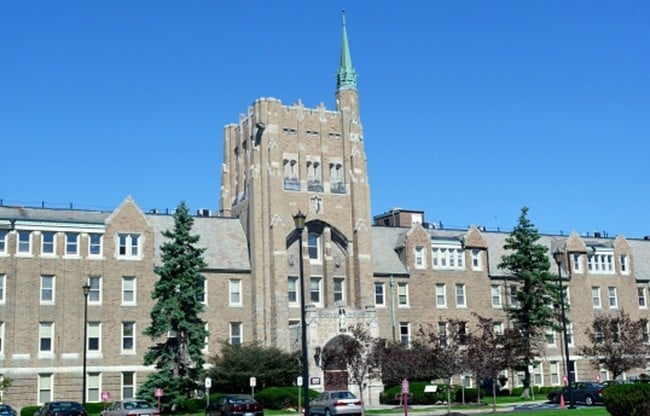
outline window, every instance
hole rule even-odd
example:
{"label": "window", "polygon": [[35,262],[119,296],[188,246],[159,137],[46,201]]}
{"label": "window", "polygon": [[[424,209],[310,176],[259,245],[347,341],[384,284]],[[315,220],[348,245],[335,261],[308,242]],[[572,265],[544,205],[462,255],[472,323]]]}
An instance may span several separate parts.
{"label": "window", "polygon": [[572,271],[576,273],[582,273],[582,255],[578,253],[573,253],[572,252],[571,257],[573,264],[573,269]]}
{"label": "window", "polygon": [[46,231],[41,233],[41,255],[55,255],[55,232]]}
{"label": "window", "polygon": [[289,276],[288,279],[288,289],[287,291],[288,303],[295,306],[298,302],[299,300],[297,296],[298,296],[298,284],[299,278],[294,276]]}
{"label": "window", "polygon": [[88,302],[91,304],[101,304],[101,276],[90,276],[88,279],[88,284],[90,287],[88,295]]}
{"label": "window", "polygon": [[464,270],[464,251],[459,243],[458,244],[448,245],[436,245],[432,246],[432,264],[434,269],[441,270]]}
{"label": "window", "polygon": [[500,308],[502,307],[501,294],[501,289],[499,285],[491,285],[491,290],[492,306],[495,308]]}
{"label": "window", "polygon": [[320,161],[316,160],[309,160],[306,165],[307,169],[307,187],[308,191],[313,192],[323,192],[323,187],[321,177],[321,166]]}
{"label": "window", "polygon": [[609,250],[597,250],[594,254],[589,254],[587,258],[588,262],[588,269],[590,273],[595,274],[614,274],[613,259],[613,251]]}
{"label": "window", "polygon": [[647,305],[646,288],[645,286],[640,286],[642,287],[637,287],[637,292],[639,308],[643,309],[647,309]]}
{"label": "window", "polygon": [[118,234],[119,245],[118,248],[118,257],[123,258],[140,258],[140,234]]}
{"label": "window", "polygon": [[308,252],[310,260],[315,262],[320,260],[320,235],[314,232],[308,232]]}
{"label": "window", "polygon": [[446,289],[444,284],[436,284],[436,306],[439,308],[443,308],[447,306],[446,303]]}
{"label": "window", "polygon": [[206,335],[204,339],[204,344],[202,349],[201,350],[202,353],[204,354],[208,354],[209,350],[209,325],[207,322],[204,327],[206,332]]}
{"label": "window", "polygon": [[229,306],[242,306],[241,291],[241,280],[237,279],[231,279],[229,282]]}
{"label": "window", "polygon": [[481,251],[482,250],[476,249],[472,249],[471,252],[472,270],[477,271],[478,271],[482,270]]}
{"label": "window", "polygon": [[410,324],[407,322],[400,322],[399,326],[400,330],[400,340],[401,344],[405,346],[409,346],[410,344]]}
{"label": "window", "polygon": [[625,254],[621,254],[619,257],[620,267],[621,273],[624,274],[629,274],[628,258],[629,257]]}
{"label": "window", "polygon": [[468,340],[467,327],[467,323],[463,321],[459,322],[458,323],[458,329],[457,327],[458,333],[458,341],[460,345],[466,345]]}
{"label": "window", "polygon": [[52,401],[53,397],[53,374],[38,374],[38,404],[41,405],[47,402]]}
{"label": "window", "polygon": [[650,342],[650,322],[646,322],[642,329],[642,341],[647,344],[648,343]]}
{"label": "window", "polygon": [[511,284],[510,286],[509,284],[510,296],[510,305],[514,307],[518,307],[519,306],[518,293],[518,289],[517,285]]}
{"label": "window", "polygon": [[608,297],[609,307],[613,309],[618,308],[617,297],[617,291],[616,287],[608,287]]}
{"label": "window", "polygon": [[242,323],[240,322],[231,322],[230,325],[230,344],[233,345],[241,345],[242,343]]}
{"label": "window", "polygon": [[5,330],[4,322],[0,321],[0,357],[4,357],[4,328]]}
{"label": "window", "polygon": [[333,292],[334,298],[334,302],[344,301],[344,279],[342,278],[334,278]]}
{"label": "window", "polygon": [[443,321],[442,321],[438,323],[438,327],[439,343],[442,346],[446,346],[448,341],[447,336],[447,323]]}
{"label": "window", "polygon": [[300,184],[298,176],[297,162],[296,160],[297,156],[291,155],[285,155],[283,159],[284,175],[284,190],[300,191]]}
{"label": "window", "polygon": [[18,238],[17,239],[17,255],[27,255],[31,254],[31,231],[18,231],[17,234]]}
{"label": "window", "polygon": [[100,373],[87,373],[87,383],[88,389],[86,393],[88,402],[97,402],[101,401],[100,392],[101,380]]}
{"label": "window", "polygon": [[97,353],[101,352],[101,322],[88,322],[87,345],[87,351],[93,353]]}
{"label": "window", "polygon": [[456,284],[455,289],[456,287],[456,306],[460,308],[462,307],[463,308],[467,306],[466,301],[465,284]]}
{"label": "window", "polygon": [[591,288],[592,294],[592,304],[594,309],[598,309],[602,307],[601,301],[600,288],[600,287],[595,286]]}
{"label": "window", "polygon": [[552,385],[559,385],[560,383],[560,377],[559,362],[557,361],[551,361],[549,363],[550,381]]}
{"label": "window", "polygon": [[198,290],[197,295],[197,299],[200,303],[205,304],[207,304],[207,279],[206,279],[202,276],[201,276],[197,278],[197,286]]}
{"label": "window", "polygon": [[556,335],[554,331],[550,329],[547,329],[545,333],[546,340],[547,346],[556,346]]}
{"label": "window", "polygon": [[79,255],[79,233],[73,232],[66,232],[65,235],[66,240],[65,251],[65,255],[70,256],[75,256]]}
{"label": "window", "polygon": [[569,347],[572,347],[574,342],[573,341],[573,323],[567,323],[566,326],[566,340]]}
{"label": "window", "polygon": [[124,276],[122,279],[122,305],[134,305],[137,303],[136,292],[136,277],[132,276]]}
{"label": "window", "polygon": [[5,230],[0,230],[0,253],[2,254],[6,254],[7,250],[7,231]]}
{"label": "window", "polygon": [[570,287],[567,286],[562,289],[564,289],[563,292],[564,302],[565,306],[570,306],[571,304],[570,291]]}
{"label": "window", "polygon": [[494,334],[499,335],[503,335],[503,326],[502,322],[494,322],[493,324],[493,328]]}
{"label": "window", "polygon": [[54,304],[55,288],[55,277],[51,275],[42,275],[41,278],[40,303],[43,304]]}
{"label": "window", "polygon": [[39,322],[39,355],[46,354],[50,354],[54,353],[53,346],[54,322]]}
{"label": "window", "polygon": [[102,256],[102,238],[103,238],[102,234],[96,233],[90,233],[88,236],[88,251],[89,249],[88,256]]}
{"label": "window", "polygon": [[329,163],[329,172],[330,188],[330,192],[336,194],[345,194],[346,190],[344,181],[343,168],[342,163],[338,161],[334,161]]}
{"label": "window", "polygon": [[0,304],[4,304],[5,303],[6,281],[6,275],[2,274],[0,274]]}
{"label": "window", "polygon": [[135,322],[128,321],[126,322],[122,322],[122,353],[135,353],[135,326],[136,326]]}
{"label": "window", "polygon": [[311,278],[310,279],[310,300],[315,304],[320,304],[321,302],[321,278],[313,277]]}
{"label": "window", "polygon": [[544,385],[543,384],[543,370],[542,363],[536,362],[533,365],[533,383],[538,386]]}
{"label": "window", "polygon": [[129,399],[133,399],[135,390],[135,372],[122,372],[122,400]]}
{"label": "window", "polygon": [[407,307],[409,304],[408,287],[408,283],[398,283],[398,305],[401,307]]}
{"label": "window", "polygon": [[422,269],[426,268],[426,266],[424,258],[424,247],[420,246],[416,246],[414,250],[415,250],[415,268],[418,269]]}
{"label": "window", "polygon": [[374,284],[375,292],[375,305],[378,306],[385,306],[385,287],[384,283],[376,283]]}

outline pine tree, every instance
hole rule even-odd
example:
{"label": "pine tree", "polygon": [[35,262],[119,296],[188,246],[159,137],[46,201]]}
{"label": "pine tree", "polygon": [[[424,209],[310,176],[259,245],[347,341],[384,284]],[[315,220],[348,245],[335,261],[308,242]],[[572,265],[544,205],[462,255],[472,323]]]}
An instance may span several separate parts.
{"label": "pine tree", "polygon": [[514,327],[521,332],[526,342],[525,352],[522,361],[524,373],[524,396],[529,397],[530,375],[529,367],[542,348],[537,346],[540,342],[546,328],[558,328],[557,315],[552,306],[558,304],[559,294],[556,280],[550,272],[550,263],[545,246],[537,243],[540,237],[537,230],[527,216],[528,207],[523,207],[517,224],[506,241],[504,248],[512,253],[503,256],[498,267],[510,271],[517,282],[521,285],[516,294],[517,302],[507,308],[508,317],[513,321]]}
{"label": "pine tree", "polygon": [[157,372],[150,374],[138,393],[141,398],[153,399],[155,388],[162,388],[164,392],[161,402],[162,409],[183,408],[186,401],[200,387],[204,361],[202,351],[208,334],[204,322],[200,316],[204,309],[200,298],[204,295],[204,277],[200,274],[206,265],[203,259],[204,248],[198,248],[194,246],[199,240],[199,236],[190,234],[194,222],[184,202],[181,202],[174,213],[174,230],[166,230],[162,234],[167,240],[161,247],[162,265],[153,269],[159,277],[151,296],[156,302],[150,313],[152,323],[144,330],[144,334],[151,337],[156,343],[144,355],[144,365],[155,365]]}

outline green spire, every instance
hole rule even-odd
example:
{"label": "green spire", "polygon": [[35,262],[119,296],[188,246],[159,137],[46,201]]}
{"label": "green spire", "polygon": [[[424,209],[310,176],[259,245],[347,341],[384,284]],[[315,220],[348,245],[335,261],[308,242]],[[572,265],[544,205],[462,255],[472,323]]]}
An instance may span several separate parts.
{"label": "green spire", "polygon": [[337,90],[356,89],[356,80],[357,76],[352,64],[348,41],[346,26],[345,14],[343,12],[342,21],[342,42],[340,60],[340,66],[337,73]]}

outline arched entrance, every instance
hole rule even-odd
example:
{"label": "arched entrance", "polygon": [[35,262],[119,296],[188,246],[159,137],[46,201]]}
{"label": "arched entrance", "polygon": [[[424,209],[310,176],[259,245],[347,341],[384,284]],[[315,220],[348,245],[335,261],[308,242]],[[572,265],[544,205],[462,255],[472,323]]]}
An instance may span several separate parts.
{"label": "arched entrance", "polygon": [[336,336],[326,343],[322,351],[321,360],[321,367],[323,371],[324,379],[324,391],[341,390],[348,390],[347,356],[351,343],[355,342],[351,336],[344,334]]}

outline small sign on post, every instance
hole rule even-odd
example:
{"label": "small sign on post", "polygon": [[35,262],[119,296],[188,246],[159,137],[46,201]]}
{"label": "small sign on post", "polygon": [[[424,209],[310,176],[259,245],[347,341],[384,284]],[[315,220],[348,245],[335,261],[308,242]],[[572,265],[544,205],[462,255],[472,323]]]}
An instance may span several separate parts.
{"label": "small sign on post", "polygon": [[404,416],[408,416],[408,399],[410,394],[410,390],[409,383],[407,377],[402,380],[401,386],[401,390],[402,400],[404,408]]}
{"label": "small sign on post", "polygon": [[249,383],[251,388],[252,396],[254,399],[254,394],[256,383],[256,377],[250,377]]}
{"label": "small sign on post", "polygon": [[211,381],[212,381],[210,377],[206,377],[204,381],[204,383],[206,390],[206,409],[208,405],[209,407],[210,399],[210,389],[212,384]]}
{"label": "small sign on post", "polygon": [[103,406],[105,410],[107,403],[107,402],[110,397],[110,392],[106,391],[103,391],[101,394],[101,398],[103,402]]}
{"label": "small sign on post", "polygon": [[157,399],[158,409],[159,414],[161,410],[161,397],[163,397],[164,393],[164,392],[162,388],[156,388],[154,391],[154,395]]}

